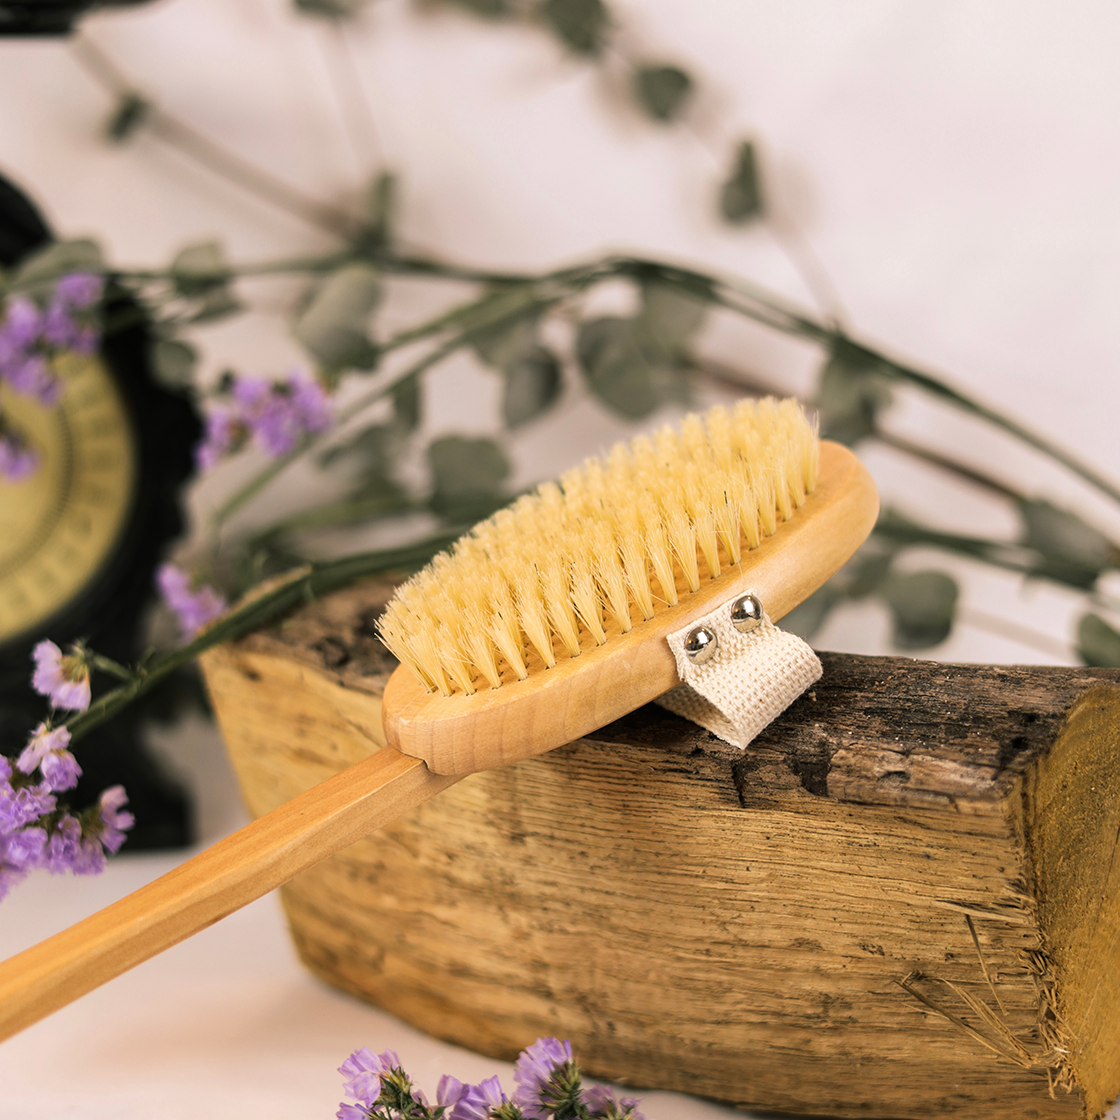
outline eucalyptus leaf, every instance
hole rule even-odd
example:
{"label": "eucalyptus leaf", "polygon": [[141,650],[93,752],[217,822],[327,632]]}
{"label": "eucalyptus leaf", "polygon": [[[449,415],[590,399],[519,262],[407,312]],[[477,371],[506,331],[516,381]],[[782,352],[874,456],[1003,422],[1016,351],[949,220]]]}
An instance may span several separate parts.
{"label": "eucalyptus leaf", "polygon": [[296,11],[303,14],[333,19],[343,19],[352,18],[367,4],[369,0],[293,0],[293,5]]}
{"label": "eucalyptus leaf", "polygon": [[662,281],[650,280],[642,284],[642,303],[639,319],[642,327],[670,361],[678,361],[685,357],[690,343],[703,324],[709,307],[702,295]]}
{"label": "eucalyptus leaf", "polygon": [[467,520],[476,520],[504,504],[507,498],[502,487],[511,470],[509,460],[500,446],[490,439],[473,439],[452,434],[433,441],[426,450],[432,477],[432,507],[437,513]]}
{"label": "eucalyptus leaf", "polygon": [[397,383],[391,392],[394,423],[397,428],[407,433],[411,433],[419,427],[422,417],[422,390],[419,376],[414,374]]}
{"label": "eucalyptus leaf", "polygon": [[510,15],[513,10],[510,0],[445,0],[476,15],[488,18],[501,18]]}
{"label": "eucalyptus leaf", "polygon": [[885,581],[880,590],[881,596],[891,610],[893,625],[893,639],[898,648],[909,649],[927,648],[938,644],[949,636],[954,621],[959,592],[956,581],[944,573],[932,570],[910,573],[894,573]]}
{"label": "eucalyptus leaf", "polygon": [[678,115],[683,108],[693,88],[693,82],[689,75],[678,67],[665,65],[644,65],[637,68],[634,74],[634,88],[636,100],[649,116],[660,121],[669,121]]}
{"label": "eucalyptus leaf", "polygon": [[468,338],[469,344],[482,362],[495,369],[504,371],[511,365],[537,349],[538,324],[542,309],[538,306],[532,306],[522,315],[506,319],[493,326],[470,330]]}
{"label": "eucalyptus leaf", "polygon": [[396,176],[390,172],[383,172],[378,175],[369,189],[368,202],[369,219],[375,239],[382,244],[389,241],[395,224],[398,190],[398,182]]}
{"label": "eucalyptus leaf", "polygon": [[151,103],[134,91],[125,91],[119,95],[117,103],[107,120],[104,127],[105,136],[111,141],[119,143],[126,141],[145,122],[152,108]]}
{"label": "eucalyptus leaf", "polygon": [[667,363],[660,346],[650,335],[644,324],[638,319],[608,317],[584,322],[580,327],[577,339],[577,355],[589,388],[604,404],[625,417],[639,419],[649,415],[665,402],[680,395],[684,383],[680,371]]}
{"label": "eucalyptus leaf", "polygon": [[562,372],[558,359],[546,348],[538,346],[507,365],[504,371],[505,381],[502,404],[503,418],[507,427],[516,428],[536,418],[548,410],[559,396],[562,386]]}
{"label": "eucalyptus leaf", "polygon": [[609,14],[602,0],[543,0],[539,10],[542,18],[564,44],[576,53],[590,55],[598,53],[604,42],[610,24]]}
{"label": "eucalyptus leaf", "polygon": [[171,262],[170,271],[172,281],[179,294],[188,297],[197,296],[216,288],[227,286],[232,270],[218,241],[208,241],[187,246],[179,252]]}
{"label": "eucalyptus leaf", "polygon": [[820,418],[822,436],[851,446],[874,434],[878,427],[879,416],[892,400],[889,374],[882,360],[872,353],[846,339],[838,338],[822,371],[815,402]]}
{"label": "eucalyptus leaf", "polygon": [[1104,569],[1117,564],[1117,549],[1106,536],[1075,513],[1041,499],[1030,499],[1019,502],[1019,511],[1023,520],[1022,543],[1041,554],[1043,574],[1081,589],[1091,588]]}
{"label": "eucalyptus leaf", "polygon": [[319,463],[325,467],[345,458],[356,458],[361,461],[363,472],[367,475],[391,475],[391,465],[397,460],[403,442],[401,430],[395,425],[378,423],[366,426],[344,440],[334,444],[320,454]]}
{"label": "eucalyptus leaf", "polygon": [[242,304],[226,285],[207,290],[197,301],[196,308],[190,317],[190,322],[195,323],[212,322],[240,312],[243,308]]}
{"label": "eucalyptus leaf", "polygon": [[743,141],[737,148],[732,172],[722,187],[720,197],[720,208],[722,216],[730,223],[741,224],[761,216],[764,204],[755,149],[751,141]]}
{"label": "eucalyptus leaf", "polygon": [[313,292],[304,310],[298,315],[293,328],[296,337],[319,362],[327,373],[336,373],[351,368],[372,369],[377,360],[377,350],[368,334],[369,320],[380,298],[382,285],[378,272],[369,264],[356,263],[346,265],[329,275]]}
{"label": "eucalyptus leaf", "polygon": [[194,347],[178,339],[158,338],[152,344],[150,350],[150,358],[153,375],[158,382],[170,388],[180,389],[190,386],[193,382],[193,375],[198,362],[198,352]]}
{"label": "eucalyptus leaf", "polygon": [[1086,613],[1079,621],[1077,644],[1079,656],[1086,665],[1101,667],[1113,667],[1120,668],[1120,633],[1099,616],[1092,613]]}
{"label": "eucalyptus leaf", "polygon": [[11,278],[14,283],[24,286],[49,283],[69,274],[76,273],[102,274],[106,269],[99,245],[89,238],[51,242],[24,260]]}

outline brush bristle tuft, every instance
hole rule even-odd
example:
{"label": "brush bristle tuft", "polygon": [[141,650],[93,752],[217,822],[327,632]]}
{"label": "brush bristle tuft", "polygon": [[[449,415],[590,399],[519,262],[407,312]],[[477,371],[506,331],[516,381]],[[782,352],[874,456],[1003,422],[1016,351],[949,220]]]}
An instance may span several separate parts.
{"label": "brush bristle tuft", "polygon": [[379,622],[381,640],[430,692],[470,694],[487,684],[494,688],[545,670],[626,632],[732,567],[789,519],[816,486],[820,454],[816,428],[796,401],[766,399],[686,417],[676,431],[670,427],[613,448],[603,460],[593,459],[524,496],[479,525],[400,588]]}

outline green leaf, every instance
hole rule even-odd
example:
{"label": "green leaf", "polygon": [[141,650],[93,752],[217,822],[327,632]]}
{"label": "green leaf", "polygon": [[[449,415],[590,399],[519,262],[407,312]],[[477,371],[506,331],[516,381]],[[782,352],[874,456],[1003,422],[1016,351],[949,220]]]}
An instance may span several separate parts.
{"label": "green leaf", "polygon": [[604,42],[610,21],[608,12],[602,0],[543,0],[540,9],[540,16],[567,47],[579,54],[592,55],[598,53]]}
{"label": "green leaf", "polygon": [[242,310],[243,305],[226,285],[208,290],[199,298],[195,310],[188,320],[192,323],[212,322],[237,313]]}
{"label": "green leaf", "polygon": [[146,121],[152,106],[144,97],[133,91],[125,91],[119,95],[117,103],[104,126],[105,135],[110,141],[120,143],[128,139]]}
{"label": "green leaf", "polygon": [[398,382],[391,392],[391,399],[395,427],[410,434],[419,427],[422,417],[422,395],[419,375],[414,374]]}
{"label": "green leaf", "polygon": [[877,355],[841,337],[834,341],[832,351],[822,371],[815,404],[820,413],[821,435],[851,446],[874,434],[877,429],[879,416],[892,400],[888,368]]}
{"label": "green leaf", "polygon": [[891,611],[894,626],[893,639],[898,648],[909,649],[927,648],[938,644],[947,638],[952,629],[959,593],[956,581],[942,572],[927,570],[911,573],[894,573],[883,584],[880,593]]}
{"label": "green leaf", "polygon": [[293,4],[296,11],[302,14],[335,19],[344,19],[354,17],[369,0],[293,0]]}
{"label": "green leaf", "polygon": [[708,310],[708,302],[700,295],[675,285],[656,280],[649,280],[642,284],[642,306],[638,317],[641,327],[669,361],[678,362],[687,356],[689,345],[703,323]]}
{"label": "green leaf", "polygon": [[368,200],[368,211],[373,238],[381,245],[389,242],[395,223],[398,193],[398,181],[396,176],[390,172],[383,172],[378,175],[369,189]]}
{"label": "green leaf", "polygon": [[559,396],[562,388],[562,376],[560,364],[556,357],[544,347],[537,346],[506,366],[502,408],[505,425],[512,429],[529,422],[548,410]]}
{"label": "green leaf", "polygon": [[509,0],[447,0],[447,2],[467,10],[476,15],[488,18],[501,18],[512,14],[512,7]]}
{"label": "green leaf", "polygon": [[483,363],[496,369],[504,371],[511,365],[532,352],[537,346],[538,325],[542,309],[537,304],[526,309],[524,314],[509,318],[493,326],[470,330],[467,341]]}
{"label": "green leaf", "polygon": [[732,173],[721,189],[720,206],[722,215],[729,223],[740,224],[761,216],[763,209],[763,200],[754,145],[749,141],[743,141],[737,149]]}
{"label": "green leaf", "polygon": [[178,339],[158,338],[151,344],[150,357],[153,375],[158,382],[171,388],[180,389],[191,385],[198,360],[198,352],[194,347]]}
{"label": "green leaf", "polygon": [[679,370],[667,362],[659,344],[651,338],[644,324],[638,319],[608,317],[584,322],[580,327],[577,339],[577,355],[590,389],[604,404],[625,417],[639,419],[647,416],[668,400],[679,399],[686,386]]}
{"label": "green leaf", "polygon": [[670,121],[682,110],[693,88],[693,81],[686,72],[674,66],[643,65],[634,72],[634,90],[637,101],[650,117],[660,121]]}
{"label": "green leaf", "polygon": [[402,444],[402,432],[396,425],[379,423],[367,426],[343,441],[333,445],[321,453],[318,460],[324,468],[341,459],[355,457],[361,459],[364,473],[378,475],[391,473],[390,465],[396,461]]}
{"label": "green leaf", "polygon": [[23,285],[46,284],[72,273],[90,273],[101,274],[106,270],[100,247],[89,238],[52,242],[25,259],[13,275],[13,282]]}
{"label": "green leaf", "polygon": [[170,266],[171,278],[178,293],[187,297],[193,297],[217,288],[226,286],[230,278],[231,270],[221,245],[216,241],[208,241],[187,246],[176,255]]}
{"label": "green leaf", "polygon": [[331,274],[314,290],[309,301],[294,323],[294,335],[320,363],[327,374],[338,373],[350,368],[372,369],[377,360],[377,350],[368,334],[369,320],[381,294],[381,279],[376,270],[367,264],[356,263],[344,266]]}
{"label": "green leaf", "polygon": [[452,434],[433,441],[427,450],[433,485],[432,508],[442,515],[460,517],[464,520],[476,520],[503,504],[507,498],[502,487],[511,470],[509,460],[500,446],[490,439],[473,439]]}
{"label": "green leaf", "polygon": [[1023,520],[1022,543],[1041,554],[1043,575],[1082,589],[1090,589],[1105,568],[1117,565],[1117,549],[1106,536],[1075,513],[1040,499],[1029,499],[1019,502],[1019,511]]}
{"label": "green leaf", "polygon": [[1120,667],[1120,633],[1099,616],[1088,612],[1080,620],[1078,628],[1078,655],[1086,665],[1101,667]]}

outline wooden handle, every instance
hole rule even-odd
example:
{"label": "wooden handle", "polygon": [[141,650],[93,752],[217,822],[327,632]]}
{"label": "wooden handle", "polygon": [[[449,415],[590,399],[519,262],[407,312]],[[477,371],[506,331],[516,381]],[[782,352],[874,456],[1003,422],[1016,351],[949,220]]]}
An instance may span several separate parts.
{"label": "wooden handle", "polygon": [[129,969],[198,932],[435,795],[458,779],[431,774],[423,762],[386,747],[236,832],[159,879],[75,925],[0,964],[0,1040],[7,1038]]}

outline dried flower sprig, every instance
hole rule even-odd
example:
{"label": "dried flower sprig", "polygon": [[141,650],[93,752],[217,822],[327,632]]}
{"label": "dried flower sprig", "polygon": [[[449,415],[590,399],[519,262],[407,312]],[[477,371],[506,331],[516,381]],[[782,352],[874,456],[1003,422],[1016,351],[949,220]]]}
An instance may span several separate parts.
{"label": "dried flower sprig", "polygon": [[347,1100],[340,1104],[336,1120],[643,1120],[636,1099],[616,1098],[611,1088],[601,1085],[585,1086],[569,1042],[545,1036],[520,1053],[514,1068],[515,1089],[511,1097],[506,1094],[497,1075],[472,1085],[445,1074],[439,1081],[434,1105],[416,1088],[394,1050],[376,1054],[364,1047],[352,1053],[339,1069],[344,1078]]}

